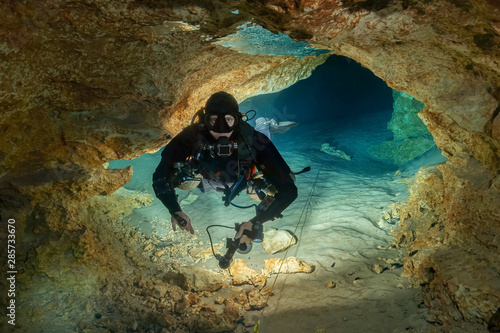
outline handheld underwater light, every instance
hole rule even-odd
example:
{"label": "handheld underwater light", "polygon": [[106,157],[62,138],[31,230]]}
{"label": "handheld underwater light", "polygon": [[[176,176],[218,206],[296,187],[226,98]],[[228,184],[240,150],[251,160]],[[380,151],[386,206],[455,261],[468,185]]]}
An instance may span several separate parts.
{"label": "handheld underwater light", "polygon": [[[227,238],[226,241],[227,252],[224,256],[218,255],[214,255],[219,262],[219,266],[223,269],[227,269],[230,265],[233,257],[236,251],[242,254],[246,254],[250,252],[252,248],[252,244],[244,243],[240,242],[241,238],[235,239]],[[252,224],[252,231],[245,230],[244,234],[251,238],[254,242],[258,243],[262,242],[263,238],[263,227],[261,223],[257,222]],[[238,232],[242,224],[235,223],[235,230]]]}
{"label": "handheld underwater light", "polygon": [[186,226],[188,222],[182,217],[176,213],[173,214],[175,215],[173,215],[175,219],[176,219],[178,223],[181,227],[185,227]]}
{"label": "handheld underwater light", "polygon": [[[252,247],[252,244],[242,243],[240,242],[241,238],[235,239],[227,238],[226,241],[227,252],[224,256],[215,253],[211,236],[209,230],[212,227],[221,227],[225,228],[234,229],[233,228],[223,225],[211,225],[206,228],[206,230],[210,240],[213,255],[219,262],[219,266],[223,269],[227,269],[230,265],[233,257],[236,251],[242,254],[245,254],[251,251]],[[256,243],[262,242],[263,238],[263,229],[262,224],[257,222],[258,223],[253,223],[252,231],[245,230],[244,234],[251,238]],[[240,228],[243,223],[240,224],[236,223],[234,228],[238,232]]]}
{"label": "handheld underwater light", "polygon": [[263,227],[262,223],[257,222],[253,224],[252,229],[253,241],[257,243],[261,243],[263,240]]}
{"label": "handheld underwater light", "polygon": [[228,242],[228,249],[225,255],[224,256],[218,255],[216,255],[216,258],[219,262],[219,267],[223,269],[228,269],[232,261],[232,259],[237,249],[239,248],[240,244],[240,239],[235,239]]}

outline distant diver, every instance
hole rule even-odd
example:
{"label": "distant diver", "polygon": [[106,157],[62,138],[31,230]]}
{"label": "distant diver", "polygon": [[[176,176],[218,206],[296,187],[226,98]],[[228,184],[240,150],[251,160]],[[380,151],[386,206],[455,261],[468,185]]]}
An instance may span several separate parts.
{"label": "distant diver", "polygon": [[290,121],[277,122],[276,120],[269,118],[261,117],[256,119],[256,123],[255,130],[256,130],[266,135],[271,140],[271,134],[278,134],[283,133],[289,130],[289,129],[298,125],[298,123]]}
{"label": "distant diver", "polygon": [[[254,217],[247,221],[237,225],[237,233],[228,251],[225,262],[219,265],[226,269],[236,247],[243,248],[245,244],[251,245],[252,240],[261,241],[262,223],[282,217],[281,213],[297,198],[297,189],[294,175],[268,136],[256,130],[247,123],[247,115],[239,112],[239,107],[235,98],[228,93],[221,91],[213,94],[207,101],[206,105],[195,114],[190,125],[184,129],[168,143],[161,155],[161,160],[153,176],[153,187],[156,195],[170,212],[173,231],[178,226],[183,230],[195,234],[190,219],[182,210],[178,202],[175,187],[188,191],[197,187],[204,193],[213,189],[224,194],[223,200],[228,207],[233,198],[245,189],[250,196],[260,202],[255,208],[256,212]],[[264,122],[268,122],[268,135],[273,132],[283,132],[296,125],[285,123],[282,129],[277,122],[271,124],[269,118],[260,118],[259,123],[265,130]]]}

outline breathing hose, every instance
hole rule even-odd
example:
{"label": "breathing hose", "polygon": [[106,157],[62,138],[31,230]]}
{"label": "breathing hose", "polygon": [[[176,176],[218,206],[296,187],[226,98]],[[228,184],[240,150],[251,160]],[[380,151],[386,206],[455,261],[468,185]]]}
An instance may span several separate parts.
{"label": "breathing hose", "polygon": [[232,200],[233,195],[241,183],[245,176],[243,175],[240,179],[236,184],[233,189],[229,195],[228,200],[229,203],[235,207],[242,209],[252,208],[253,207],[257,207],[256,203],[248,206],[240,206],[233,203]]}

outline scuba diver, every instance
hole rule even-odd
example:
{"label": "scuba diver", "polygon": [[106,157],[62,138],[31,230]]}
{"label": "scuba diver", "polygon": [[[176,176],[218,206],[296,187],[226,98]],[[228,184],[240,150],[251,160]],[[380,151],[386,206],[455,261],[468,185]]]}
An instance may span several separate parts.
{"label": "scuba diver", "polygon": [[255,234],[256,226],[262,231],[261,223],[281,217],[281,212],[289,206],[297,197],[297,188],[294,182],[294,175],[268,136],[256,130],[246,122],[247,116],[239,112],[239,107],[236,100],[231,94],[221,91],[209,97],[204,108],[196,113],[190,125],[184,129],[167,144],[161,155],[161,160],[153,176],[153,187],[156,195],[169,211],[173,230],[178,226],[183,230],[195,234],[190,218],[182,210],[178,202],[175,188],[189,190],[198,187],[203,193],[213,189],[224,194],[225,205],[229,206],[233,198],[245,189],[250,196],[260,202],[256,207],[255,216],[237,226],[235,239],[239,243],[251,244],[252,240],[258,241]]}

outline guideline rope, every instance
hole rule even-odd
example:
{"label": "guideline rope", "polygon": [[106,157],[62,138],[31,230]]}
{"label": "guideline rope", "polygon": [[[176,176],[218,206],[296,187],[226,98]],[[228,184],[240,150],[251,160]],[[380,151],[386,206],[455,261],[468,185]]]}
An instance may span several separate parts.
{"label": "guideline rope", "polygon": [[[255,325],[254,330],[255,333],[259,333],[260,328],[262,319],[270,297],[273,293],[274,288],[279,276],[284,263],[286,260],[289,250],[291,246],[292,239],[291,238],[284,255],[284,257],[279,268],[275,279],[270,289],[271,289],[267,296],[267,298],[257,324]],[[321,168],[319,168],[315,179],[303,209],[299,218],[296,225],[293,235],[295,236],[299,226],[301,222],[305,225],[306,219],[306,212],[311,206],[311,202],[316,186],[319,176]],[[301,219],[304,217],[304,220]]]}

